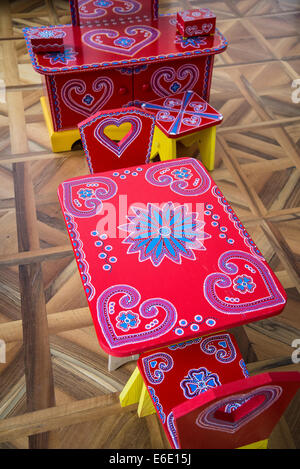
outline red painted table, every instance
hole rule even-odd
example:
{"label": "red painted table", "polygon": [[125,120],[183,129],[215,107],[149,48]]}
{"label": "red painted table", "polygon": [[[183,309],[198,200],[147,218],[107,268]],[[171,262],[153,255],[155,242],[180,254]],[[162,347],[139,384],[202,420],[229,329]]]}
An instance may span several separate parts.
{"label": "red painted table", "polygon": [[183,158],[175,160],[74,178],[62,183],[59,188],[59,198],[85,290],[100,345],[107,353],[117,356],[126,356],[184,341],[269,317],[280,313],[286,302],[286,295],[281,285],[217,186],[202,165],[195,159]]}

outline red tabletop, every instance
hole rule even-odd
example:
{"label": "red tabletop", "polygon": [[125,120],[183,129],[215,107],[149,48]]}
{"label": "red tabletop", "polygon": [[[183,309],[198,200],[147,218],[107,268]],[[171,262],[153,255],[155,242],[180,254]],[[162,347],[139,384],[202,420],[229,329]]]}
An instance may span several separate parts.
{"label": "red tabletop", "polygon": [[107,353],[118,356],[134,354],[183,341],[265,318],[280,313],[286,302],[286,295],[281,285],[217,186],[201,163],[191,158],[181,158],[175,160],[74,178],[60,184],[58,194],[100,344]]}
{"label": "red tabletop", "polygon": [[[164,16],[154,20],[149,19],[125,21],[116,20],[116,23],[108,24],[103,23],[91,26],[77,26],[67,25],[27,28],[23,29],[24,34],[33,67],[39,73],[49,75],[79,71],[97,70],[106,68],[130,66],[145,66],[145,64],[161,62],[167,60],[196,57],[200,55],[212,55],[223,52],[227,46],[227,42],[223,35],[218,31],[212,36],[189,38],[185,39],[176,33],[176,16]],[[32,50],[31,37],[39,34],[43,37],[54,37],[58,34],[63,35],[64,53],[45,53],[35,54]]]}
{"label": "red tabletop", "polygon": [[156,99],[150,102],[141,103],[142,108],[155,114],[156,120],[156,126],[170,138],[176,138],[185,136],[190,134],[221,123],[223,116],[197,94],[191,90],[185,92],[174,94],[173,96]]}

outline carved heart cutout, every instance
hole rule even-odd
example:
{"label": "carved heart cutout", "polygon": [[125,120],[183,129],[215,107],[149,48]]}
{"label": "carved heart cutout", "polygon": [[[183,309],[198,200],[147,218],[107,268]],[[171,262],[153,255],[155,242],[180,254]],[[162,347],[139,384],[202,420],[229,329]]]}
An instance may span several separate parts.
{"label": "carved heart cutout", "polygon": [[223,432],[234,433],[240,430],[240,429],[266,410],[278,400],[282,392],[282,388],[279,386],[263,386],[244,394],[236,395],[223,399],[208,407],[197,416],[196,424],[200,427]]}
{"label": "carved heart cutout", "polygon": [[169,186],[172,191],[178,194],[186,196],[195,196],[203,194],[209,189],[211,183],[207,174],[197,160],[190,158],[186,158],[180,161],[176,160],[154,165],[153,167],[147,170],[145,177],[149,183],[155,186],[162,187]]}
{"label": "carved heart cutout", "polygon": [[[177,319],[177,311],[173,304],[168,301],[161,298],[147,300],[140,304],[138,311],[136,309],[140,302],[141,298],[140,294],[135,288],[128,285],[116,285],[109,288],[102,293],[98,299],[97,304],[97,309],[98,321],[104,336],[110,348],[114,348],[142,342],[149,340],[153,340],[168,332],[173,326]],[[155,325],[149,326],[149,320],[155,318]],[[127,324],[127,327],[121,327],[121,322]],[[130,315],[130,321],[127,320]]]}
{"label": "carved heart cutout", "polygon": [[174,92],[175,94],[178,90],[175,86],[173,91],[172,89],[172,85],[168,87],[163,84],[163,82],[167,84],[176,81],[183,82],[180,91],[183,92],[190,89],[193,89],[198,81],[199,77],[199,72],[198,67],[192,64],[185,64],[176,70],[172,67],[164,67],[160,68],[154,72],[151,78],[151,86],[152,88],[158,96],[165,97],[170,95],[170,90]]}
{"label": "carved heart cutout", "polygon": [[76,112],[88,117],[103,108],[112,95],[114,88],[113,81],[107,77],[99,77],[93,82],[92,87],[93,92],[98,96],[97,100],[94,95],[88,94],[82,97],[86,92],[86,83],[80,79],[72,79],[67,81],[63,86],[61,90],[61,97],[66,106]]}
{"label": "carved heart cutout", "polygon": [[121,38],[118,31],[111,29],[98,28],[87,32],[82,36],[82,41],[87,45],[93,48],[107,52],[130,57],[134,56],[145,47],[156,41],[160,34],[158,30],[149,26],[142,25],[140,26],[131,26],[126,28]]}
{"label": "carved heart cutout", "polygon": [[[222,313],[229,314],[245,314],[263,309],[276,307],[278,305],[285,304],[285,299],[279,290],[266,264],[257,258],[243,251],[236,251],[232,250],[226,252],[220,256],[218,264],[222,273],[213,273],[207,276],[204,282],[204,293],[207,300],[213,307]],[[231,298],[230,296],[230,289],[232,289]]]}
{"label": "carved heart cutout", "polygon": [[[136,138],[139,134],[141,130],[141,122],[139,118],[132,116],[127,116],[119,118],[113,118],[109,117],[100,122],[95,129],[94,134],[96,139],[106,147],[118,156],[118,159],[122,154],[128,147]],[[125,136],[118,142],[113,140],[109,136],[109,128],[115,127],[124,129],[124,124],[127,131]],[[132,126],[128,132],[128,125]]]}

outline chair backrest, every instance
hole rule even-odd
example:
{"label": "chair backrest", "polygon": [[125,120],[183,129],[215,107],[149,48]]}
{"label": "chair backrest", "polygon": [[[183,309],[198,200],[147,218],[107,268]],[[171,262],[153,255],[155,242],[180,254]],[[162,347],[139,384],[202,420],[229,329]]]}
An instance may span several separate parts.
{"label": "chair backrest", "polygon": [[212,389],[178,406],[173,409],[173,417],[179,443],[179,448],[198,449],[225,449],[238,448],[268,438],[276,424],[300,386],[300,372],[279,372],[267,373],[236,381]]}
{"label": "chair backrest", "polygon": [[158,0],[121,0],[116,2],[108,1],[97,2],[94,0],[69,0],[71,13],[71,17],[73,26],[78,26],[86,24],[96,24],[102,21],[106,22],[115,19],[125,20],[129,18],[142,18],[146,16],[155,19],[158,15]]}
{"label": "chair backrest", "polygon": [[155,116],[148,112],[135,107],[127,107],[123,108],[103,111],[101,111],[93,115],[78,124],[81,136],[83,147],[91,173],[95,173],[144,164],[149,162],[155,122]]}

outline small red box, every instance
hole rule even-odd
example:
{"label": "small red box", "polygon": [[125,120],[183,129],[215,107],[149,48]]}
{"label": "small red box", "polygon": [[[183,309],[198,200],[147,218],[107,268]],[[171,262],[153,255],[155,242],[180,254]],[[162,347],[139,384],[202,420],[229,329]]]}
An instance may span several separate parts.
{"label": "small red box", "polygon": [[33,52],[37,53],[54,52],[64,52],[64,46],[63,39],[65,35],[65,32],[60,30],[49,28],[40,28],[33,33],[30,38],[31,43]]}
{"label": "small red box", "polygon": [[200,9],[196,9],[183,11],[177,13],[177,29],[180,34],[184,37],[199,36],[204,36],[213,35],[215,32],[216,21],[216,17],[209,9],[204,8]]}

